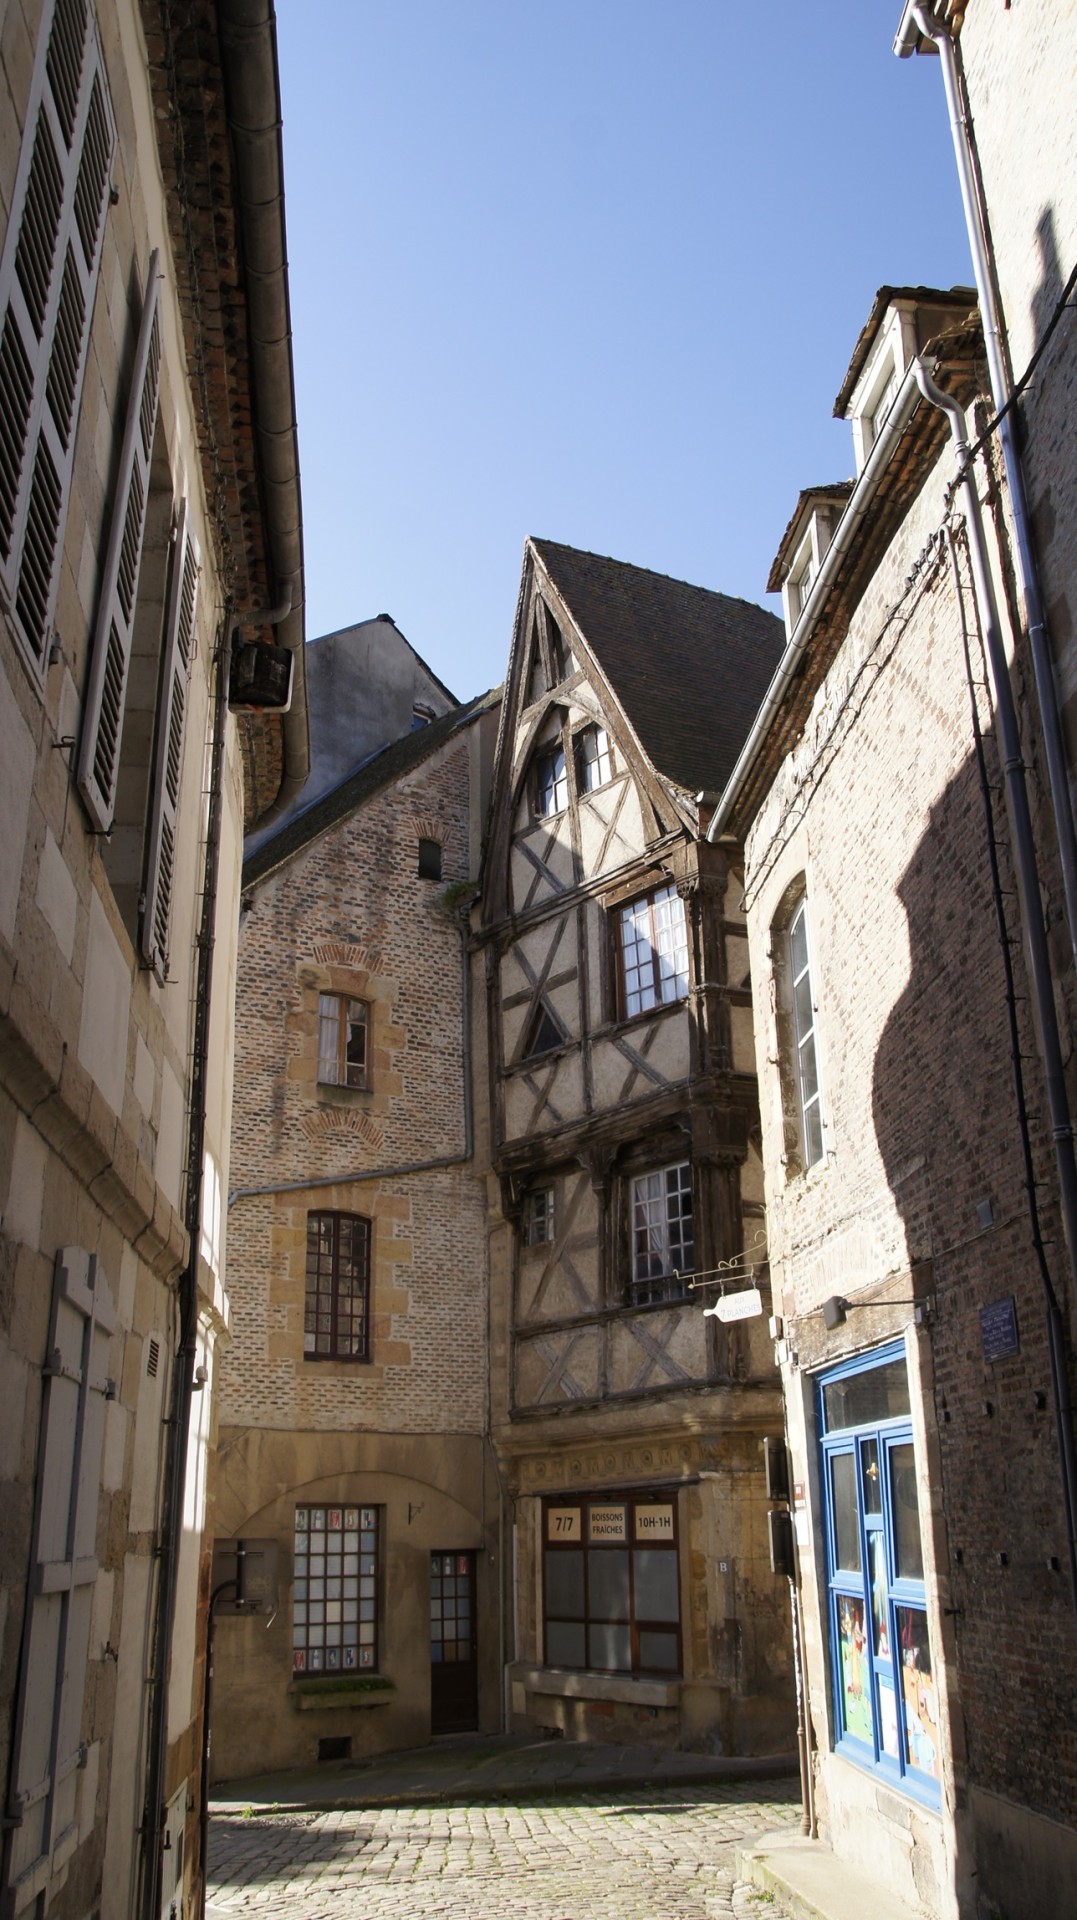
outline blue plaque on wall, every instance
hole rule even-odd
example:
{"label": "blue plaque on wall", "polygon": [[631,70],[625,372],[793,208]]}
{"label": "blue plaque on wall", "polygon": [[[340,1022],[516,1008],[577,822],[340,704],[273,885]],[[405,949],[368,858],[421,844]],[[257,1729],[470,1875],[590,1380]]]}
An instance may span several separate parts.
{"label": "blue plaque on wall", "polygon": [[1012,1296],[1008,1296],[980,1310],[981,1337],[985,1361],[991,1362],[1017,1354],[1019,1347],[1019,1341],[1014,1300]]}

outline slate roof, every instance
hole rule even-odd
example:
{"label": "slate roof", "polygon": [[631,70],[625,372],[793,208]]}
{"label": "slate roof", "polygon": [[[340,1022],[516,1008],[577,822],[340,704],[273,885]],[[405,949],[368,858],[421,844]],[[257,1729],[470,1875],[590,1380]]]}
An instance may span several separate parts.
{"label": "slate roof", "polygon": [[784,623],[753,603],[685,583],[645,569],[542,539],[531,539],[532,546],[614,690],[646,754],[657,771],[689,792],[718,792],[728,778],[785,644]]}
{"label": "slate roof", "polygon": [[242,866],[242,886],[245,891],[389,784],[409,773],[464,726],[501,698],[499,687],[453,709],[429,723],[406,734],[374,754],[370,760],[304,812],[291,818],[274,837],[265,842]]}

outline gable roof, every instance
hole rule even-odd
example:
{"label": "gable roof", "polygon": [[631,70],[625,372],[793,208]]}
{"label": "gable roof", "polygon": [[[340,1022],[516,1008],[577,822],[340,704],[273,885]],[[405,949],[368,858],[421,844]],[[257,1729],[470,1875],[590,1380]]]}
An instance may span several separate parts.
{"label": "gable roof", "polygon": [[300,815],[294,816],[244,863],[242,871],[243,890],[258,882],[394,781],[411,772],[463,727],[499,702],[502,689],[497,688],[453,709],[420,728],[411,731],[373,755],[363,766]]}
{"label": "gable roof", "polygon": [[783,622],[753,603],[685,583],[645,569],[534,537],[529,543],[614,690],[646,754],[657,771],[691,793],[720,791],[733,767],[785,643]]}

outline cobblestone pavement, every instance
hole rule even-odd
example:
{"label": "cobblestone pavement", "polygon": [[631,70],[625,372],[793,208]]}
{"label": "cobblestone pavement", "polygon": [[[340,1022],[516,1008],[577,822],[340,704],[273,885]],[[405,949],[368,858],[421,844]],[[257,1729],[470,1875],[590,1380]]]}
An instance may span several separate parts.
{"label": "cobblestone pavement", "polygon": [[381,1809],[302,1809],[269,1814],[217,1813],[211,1825],[208,1920],[573,1920],[784,1920],[774,1900],[734,1880],[734,1845],[755,1836],[799,1824],[799,1796],[791,1783],[753,1782],[613,1793],[594,1792],[514,1804],[420,1805]]}

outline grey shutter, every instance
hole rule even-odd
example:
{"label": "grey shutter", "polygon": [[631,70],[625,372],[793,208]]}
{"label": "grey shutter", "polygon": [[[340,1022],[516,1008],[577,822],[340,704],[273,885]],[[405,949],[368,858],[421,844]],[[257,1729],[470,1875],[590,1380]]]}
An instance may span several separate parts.
{"label": "grey shutter", "polygon": [[165,633],[159,693],[145,891],[141,929],[142,953],[162,981],[167,971],[169,932],[174,876],[177,821],[189,676],[193,654],[200,554],[191,525],[188,501],[180,503]]}
{"label": "grey shutter", "polygon": [[86,1757],[81,1741],[91,1607],[98,1567],[95,1556],[100,1472],[106,1400],[112,1388],[107,1376],[109,1337],[117,1321],[107,1285],[95,1257],[78,1248],[64,1248],[56,1257],[48,1357],[45,1368],[31,1555],[12,1762],[10,1812],[14,1821],[6,1890],[14,1890],[10,1909],[17,1913],[47,1888],[78,1842],[77,1774]]}
{"label": "grey shutter", "polygon": [[160,381],[159,255],[155,249],[150,259],[105,569],[93,642],[89,681],[85,698],[77,785],[96,829],[105,833],[111,827],[115,806],[125,694],[132,639]]}
{"label": "grey shutter", "polygon": [[46,4],[33,75],[10,222],[0,273],[0,575],[17,617],[17,630],[39,673],[46,666],[73,458],[75,430],[103,239],[108,182],[115,132],[93,19],[86,0],[56,0]]}

